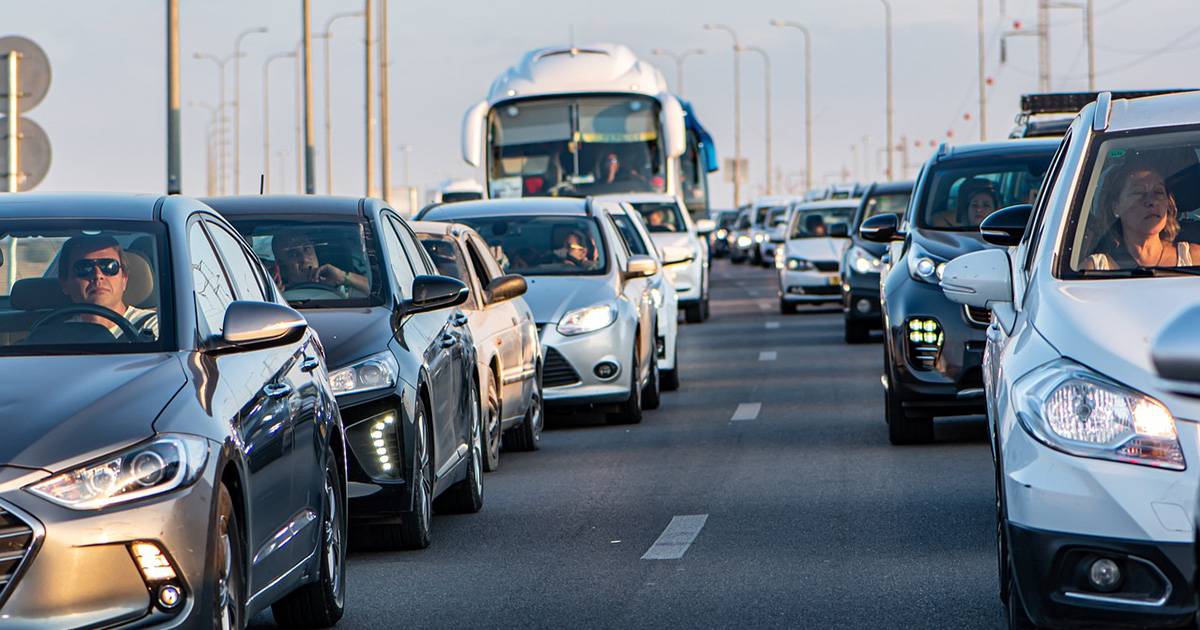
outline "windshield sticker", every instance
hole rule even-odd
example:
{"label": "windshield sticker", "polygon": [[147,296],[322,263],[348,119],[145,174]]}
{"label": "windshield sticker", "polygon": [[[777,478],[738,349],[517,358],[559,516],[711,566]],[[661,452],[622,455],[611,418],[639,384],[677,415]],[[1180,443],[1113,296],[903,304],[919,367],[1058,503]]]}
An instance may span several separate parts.
{"label": "windshield sticker", "polygon": [[1127,150],[1124,149],[1114,149],[1109,152],[1109,158],[1120,158],[1124,156]]}
{"label": "windshield sticker", "polygon": [[657,133],[652,130],[648,131],[627,133],[618,133],[610,132],[606,133],[592,132],[586,132],[580,133],[581,140],[586,143],[623,143],[653,141],[657,139]]}

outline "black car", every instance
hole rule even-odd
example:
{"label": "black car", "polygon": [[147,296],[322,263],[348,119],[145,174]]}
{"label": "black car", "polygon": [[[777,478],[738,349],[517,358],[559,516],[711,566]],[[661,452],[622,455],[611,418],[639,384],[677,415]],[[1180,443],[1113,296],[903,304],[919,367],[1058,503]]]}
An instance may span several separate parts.
{"label": "black car", "polygon": [[468,297],[466,284],[438,273],[405,220],[383,202],[375,199],[304,196],[249,196],[209,199],[209,203],[235,225],[283,290],[283,295],[319,332],[327,350],[331,384],[343,416],[350,450],[349,488],[352,534],[370,547],[424,548],[429,544],[433,502],[446,511],[477,512],[482,506],[482,431],[474,346],[464,314],[456,307]]}
{"label": "black car", "polygon": [[850,226],[851,242],[844,255],[840,269],[845,330],[844,334],[846,343],[860,343],[869,340],[870,330],[882,327],[879,296],[880,273],[883,268],[882,258],[887,251],[886,244],[867,241],[858,232],[858,227],[867,219],[882,214],[904,215],[908,207],[914,185],[912,181],[898,182],[879,182],[869,185],[861,199]]}
{"label": "black car", "polygon": [[714,213],[712,216],[716,225],[714,232],[709,236],[710,244],[710,252],[712,257],[717,258],[728,256],[730,253],[728,238],[736,222],[738,212],[735,210],[723,210]]}
{"label": "black car", "polygon": [[1033,202],[1059,140],[1031,139],[969,145],[953,148],[942,145],[922,168],[903,222],[896,215],[882,214],[862,222],[859,232],[864,239],[875,242],[895,241],[888,252],[891,262],[880,283],[884,330],[885,408],[890,440],[894,445],[932,441],[934,416],[984,414],[984,388],[981,363],[991,311],[955,304],[945,297],[938,283],[946,262],[960,255],[986,248],[977,228],[984,217],[1002,207]]}

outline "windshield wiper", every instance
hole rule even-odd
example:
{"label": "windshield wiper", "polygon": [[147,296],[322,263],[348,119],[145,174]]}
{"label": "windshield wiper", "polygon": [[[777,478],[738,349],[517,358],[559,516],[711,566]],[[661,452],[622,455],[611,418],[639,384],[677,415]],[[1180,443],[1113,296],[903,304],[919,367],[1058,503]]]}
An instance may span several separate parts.
{"label": "windshield wiper", "polygon": [[1200,276],[1200,267],[1190,266],[1177,267],[1173,266],[1153,266],[1149,267],[1143,267],[1143,269],[1166,272],[1172,272],[1185,275],[1195,275]]}

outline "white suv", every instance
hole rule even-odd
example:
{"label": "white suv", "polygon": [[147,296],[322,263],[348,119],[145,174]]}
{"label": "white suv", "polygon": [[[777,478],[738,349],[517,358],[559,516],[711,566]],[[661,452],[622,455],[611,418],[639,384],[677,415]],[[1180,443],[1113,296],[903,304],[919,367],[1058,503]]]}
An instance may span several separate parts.
{"label": "white suv", "polygon": [[[1105,93],[1076,117],[1050,166],[1035,205],[1013,206],[990,215],[980,227],[986,241],[1007,247],[963,255],[946,264],[941,285],[950,300],[993,311],[983,363],[989,424],[996,473],[997,539],[1000,594],[1007,607],[1010,627],[1119,625],[1137,627],[1192,627],[1196,613],[1194,519],[1200,464],[1200,397],[1197,388],[1167,380],[1179,377],[1181,337],[1194,336],[1200,321],[1173,325],[1156,344],[1150,341],[1200,298],[1200,224],[1186,214],[1200,203],[1200,92],[1121,101]],[[1197,356],[1190,357],[1190,375],[1197,379]]]}

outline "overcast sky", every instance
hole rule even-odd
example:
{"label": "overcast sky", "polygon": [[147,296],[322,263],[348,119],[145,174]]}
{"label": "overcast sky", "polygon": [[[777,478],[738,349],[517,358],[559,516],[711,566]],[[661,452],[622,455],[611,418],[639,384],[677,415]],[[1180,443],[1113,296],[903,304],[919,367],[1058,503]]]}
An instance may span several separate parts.
{"label": "overcast sky", "polygon": [[[734,26],[744,43],[765,47],[773,60],[774,163],[783,180],[795,186],[804,167],[800,32],[769,27],[771,17],[805,22],[813,32],[814,171],[818,183],[840,178],[843,172],[860,179],[880,178],[885,139],[883,9],[878,0],[616,0],[590,1],[390,0],[391,116],[394,183],[403,184],[404,145],[411,146],[411,182],[423,190],[448,177],[480,177],[459,158],[460,122],[464,110],[482,97],[493,78],[530,48],[567,42],[573,26],[576,42],[620,42],[649,57],[651,48],[708,50],[685,63],[685,94],[714,135],[722,158],[733,155],[732,51],[728,35],[700,28],[707,21]],[[165,190],[165,0],[0,0],[1,34],[23,35],[42,45],[50,59],[54,76],[47,99],[28,115],[48,131],[55,161],[39,190]],[[909,140],[912,170],[927,156],[930,140],[977,140],[976,0],[894,0],[895,129]],[[266,54],[292,49],[300,35],[300,0],[182,0],[183,102],[217,103],[215,64],[191,58],[196,51],[229,55],[238,32],[263,25],[271,32],[245,38],[241,83],[241,168],[243,192],[255,192],[263,165],[262,66]],[[1114,89],[1195,86],[1200,38],[1198,0],[1095,0],[1097,86]],[[985,0],[989,110],[989,137],[1003,137],[1011,126],[1020,94],[1037,88],[1036,38],[1009,39],[1007,63],[1000,65],[998,35],[1019,19],[1027,31],[1036,27],[1036,0]],[[333,39],[334,193],[363,193],[362,20],[338,20]],[[272,65],[271,105],[272,178],[274,190],[295,190],[295,69],[287,60]],[[742,60],[742,152],[750,161],[750,193],[763,188],[765,127],[762,66],[756,54]],[[1085,89],[1086,67],[1081,10],[1054,9],[1051,18],[1053,88]],[[207,110],[197,106],[183,109],[184,193],[205,194]],[[317,40],[314,55],[319,193],[324,191],[323,102],[320,89],[325,60]],[[313,30],[321,31],[329,15],[362,8],[360,0],[314,0]],[[731,191],[718,172],[713,181],[714,207],[731,206]],[[674,62],[653,58],[674,82]]]}

